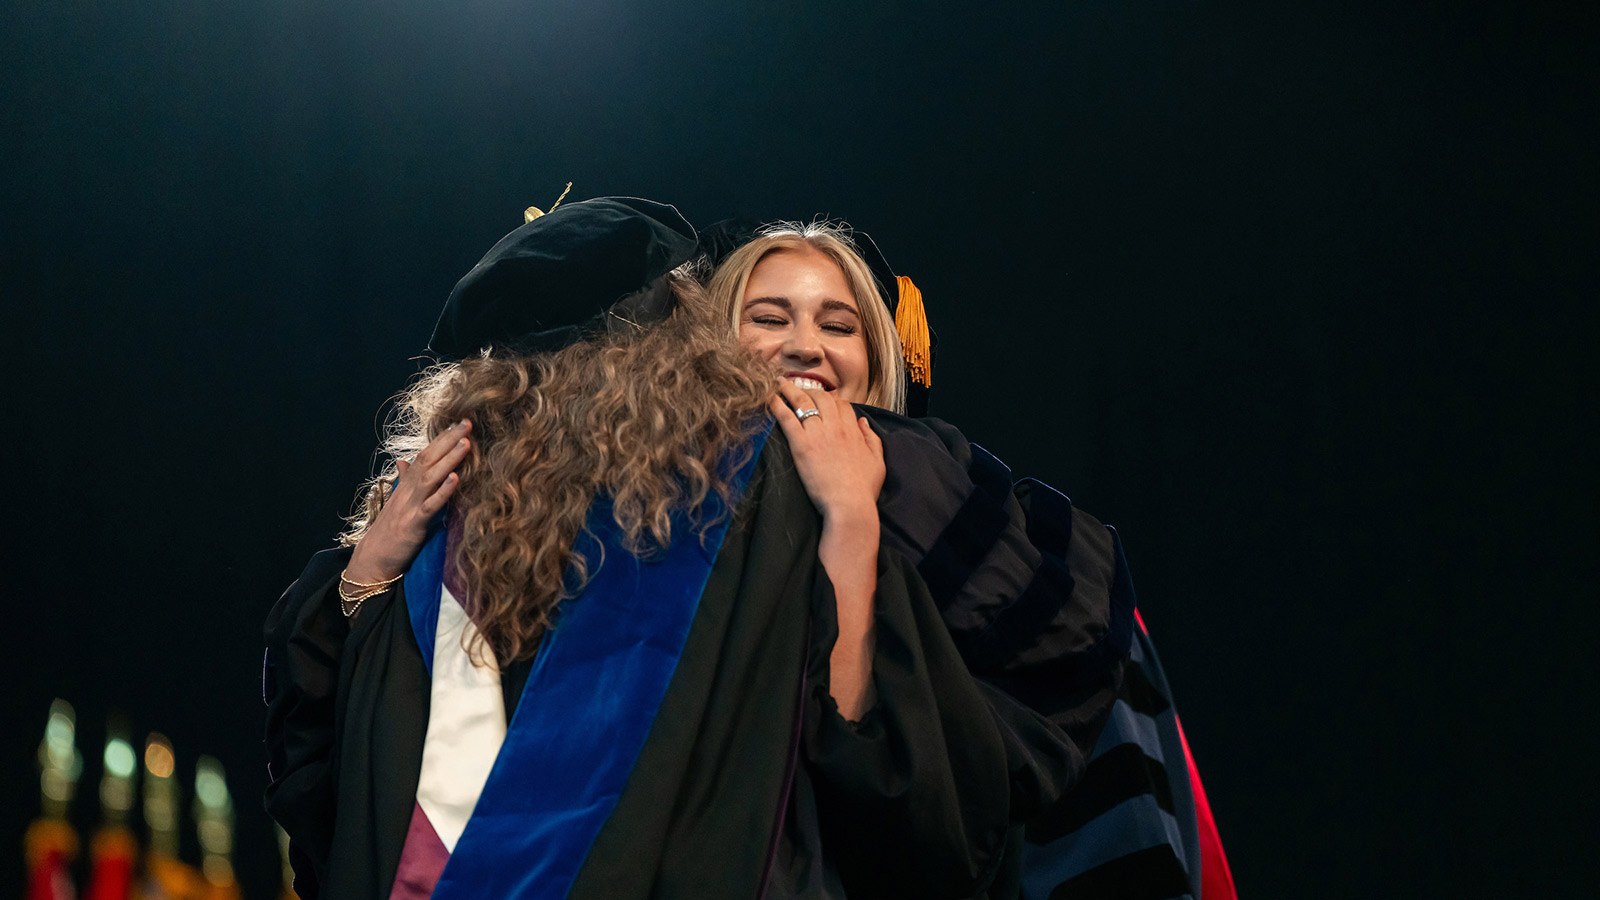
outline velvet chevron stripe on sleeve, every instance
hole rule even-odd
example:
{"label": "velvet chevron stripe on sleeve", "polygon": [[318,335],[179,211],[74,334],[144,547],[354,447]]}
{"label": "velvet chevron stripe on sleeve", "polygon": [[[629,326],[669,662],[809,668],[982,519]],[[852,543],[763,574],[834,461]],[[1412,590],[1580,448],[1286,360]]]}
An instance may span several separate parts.
{"label": "velvet chevron stripe on sleeve", "polygon": [[1109,719],[1099,737],[1082,780],[1073,791],[1029,825],[1025,867],[1026,896],[1030,898],[1116,898],[1120,900],[1167,900],[1179,897],[1200,899],[1200,862],[1196,816],[1187,765],[1162,670],[1145,631],[1138,629],[1130,660]]}
{"label": "velvet chevron stripe on sleeve", "polygon": [[[1079,783],[1028,822],[1022,873],[1023,897],[1101,900],[1235,900],[1231,876],[1153,644],[1137,611],[1133,585],[1119,536],[1049,486],[1027,478],[1017,483],[1004,463],[941,422],[882,421],[891,473],[883,503],[886,543],[911,559],[939,606],[969,671],[1046,717],[1072,737],[1088,758]],[[949,456],[927,451],[935,441]]]}

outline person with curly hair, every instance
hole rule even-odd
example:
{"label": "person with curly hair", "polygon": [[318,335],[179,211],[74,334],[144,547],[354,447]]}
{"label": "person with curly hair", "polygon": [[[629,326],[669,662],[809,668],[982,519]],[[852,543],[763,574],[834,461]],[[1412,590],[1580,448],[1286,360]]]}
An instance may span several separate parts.
{"label": "person with curly hair", "polygon": [[[288,833],[301,897],[1017,897],[1023,824],[1067,790],[1087,764],[1081,733],[1106,716],[1128,635],[1116,601],[1062,614],[1057,591],[1021,630],[994,600],[1056,577],[1068,566],[1028,536],[1023,497],[987,493],[971,477],[972,454],[954,433],[850,404],[858,393],[895,404],[894,378],[851,367],[898,346],[880,331],[876,348],[822,352],[812,367],[788,373],[757,340],[732,341],[715,301],[678,267],[695,255],[695,233],[669,205],[607,197],[560,207],[509,234],[456,286],[429,346],[449,361],[423,374],[405,394],[383,447],[387,459],[336,549],[315,556],[267,621],[268,809]],[[1025,632],[1064,645],[1083,668],[1071,709],[1042,713],[975,673],[974,660],[1003,660]],[[869,315],[857,287],[805,321],[838,338]],[[1102,535],[1080,543],[1109,560],[1113,547]],[[775,317],[749,312],[753,330],[778,328]],[[959,540],[978,521],[988,542]]]}

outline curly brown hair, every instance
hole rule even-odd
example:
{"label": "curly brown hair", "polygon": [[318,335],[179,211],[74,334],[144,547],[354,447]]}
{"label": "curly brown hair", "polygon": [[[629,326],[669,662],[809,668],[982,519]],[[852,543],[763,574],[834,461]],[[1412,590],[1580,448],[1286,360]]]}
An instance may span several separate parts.
{"label": "curly brown hair", "polygon": [[735,501],[722,474],[748,461],[752,436],[766,424],[766,402],[776,391],[776,376],[765,363],[730,340],[725,323],[711,319],[693,282],[679,279],[679,308],[661,325],[600,336],[549,354],[519,356],[493,354],[428,368],[402,393],[379,452],[386,459],[380,473],[365,485],[340,543],[354,545],[380,510],[397,473],[396,460],[411,457],[450,424],[464,418],[473,422],[474,447],[458,469],[461,479],[451,511],[462,518],[462,531],[452,559],[468,588],[467,604],[483,638],[501,662],[532,657],[561,600],[571,597],[597,563],[573,549],[595,496],[607,494],[626,549],[644,557],[670,543],[674,510],[697,509],[715,491],[729,510]]}

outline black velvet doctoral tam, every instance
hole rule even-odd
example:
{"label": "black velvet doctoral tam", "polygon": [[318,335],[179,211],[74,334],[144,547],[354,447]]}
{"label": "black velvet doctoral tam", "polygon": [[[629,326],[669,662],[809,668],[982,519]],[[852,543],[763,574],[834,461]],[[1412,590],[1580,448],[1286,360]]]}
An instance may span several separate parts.
{"label": "black velvet doctoral tam", "polygon": [[507,234],[457,283],[440,315],[428,348],[445,359],[461,359],[488,347],[525,353],[554,350],[604,328],[610,318],[642,326],[662,317],[671,310],[671,293],[661,277],[696,253],[697,233],[672,205],[637,198],[607,197],[565,204]]}

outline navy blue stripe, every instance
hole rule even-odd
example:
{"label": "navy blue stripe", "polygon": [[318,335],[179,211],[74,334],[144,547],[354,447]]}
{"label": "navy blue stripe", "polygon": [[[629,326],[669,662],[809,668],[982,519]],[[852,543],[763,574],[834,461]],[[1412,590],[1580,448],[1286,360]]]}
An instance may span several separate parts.
{"label": "navy blue stripe", "polygon": [[[1047,637],[1050,625],[1072,600],[1075,583],[1069,565],[1072,506],[1069,499],[1044,485],[1029,481],[1022,486],[1030,509],[1027,517],[1029,540],[1044,554],[1027,588],[980,631],[957,631],[952,636],[969,668],[976,674],[993,675],[1004,670],[1012,661]],[[1131,646],[1136,598],[1118,535],[1108,527],[1112,540],[1115,571],[1110,589],[1109,616],[1105,633],[1091,646],[1075,652],[1055,654],[1030,675],[1061,683],[1084,680],[1126,658]],[[968,577],[977,563],[962,564]],[[933,552],[923,566],[933,563]]]}
{"label": "navy blue stripe", "polygon": [[[1075,581],[1064,561],[1070,541],[1071,504],[1064,495],[1028,478],[1019,486],[1028,502],[1038,507],[1038,515],[1027,516],[1028,538],[1044,555],[1027,588],[979,631],[957,631],[952,636],[972,672],[992,674],[1003,669],[1018,653],[1033,645],[1070,599]],[[1007,506],[1013,501],[1011,472],[1000,460],[974,444],[969,470],[975,489],[918,568],[935,599],[954,598],[991,551],[1011,521]]]}
{"label": "navy blue stripe", "polygon": [[1023,478],[1017,484],[1013,492],[1027,515],[1027,533],[1031,543],[1040,551],[1065,559],[1070,554],[1073,507],[1069,498],[1048,485],[1033,478]]}
{"label": "navy blue stripe", "polygon": [[968,474],[975,485],[992,496],[1003,498],[1011,495],[1013,482],[1011,471],[1004,462],[977,444],[969,444],[971,456],[968,466]]}
{"label": "navy blue stripe", "polygon": [[1115,572],[1110,593],[1111,619],[1108,637],[1117,656],[1125,656],[1131,652],[1135,619],[1136,596],[1120,537],[1114,528],[1105,526],[1112,537],[1115,566]]}
{"label": "navy blue stripe", "polygon": [[1134,852],[1098,866],[1059,885],[1049,895],[1050,900],[1082,900],[1087,897],[1096,900],[1169,900],[1176,897],[1190,896],[1191,886],[1186,872],[1170,846],[1159,845]]}
{"label": "navy blue stripe", "polygon": [[[1094,644],[1076,652],[1060,652],[1018,674],[1016,696],[1041,713],[1055,720],[1116,685],[1112,678],[1131,653],[1135,628],[1135,596],[1120,542],[1115,530],[1106,526],[1112,537],[1115,570],[1109,592],[1109,610],[1105,633]],[[1074,684],[1081,686],[1076,693],[1068,692],[1063,686]]]}
{"label": "navy blue stripe", "polygon": [[1057,887],[1085,873],[1146,848],[1168,847],[1180,862],[1185,858],[1177,851],[1182,839],[1179,820],[1157,807],[1153,797],[1147,794],[1134,797],[1105,815],[1091,821],[1083,828],[1046,845],[1024,842],[1024,880],[1029,898],[1047,897]]}
{"label": "navy blue stripe", "polygon": [[1079,829],[1134,797],[1149,794],[1163,811],[1175,813],[1174,800],[1166,768],[1160,761],[1147,756],[1137,743],[1124,743],[1111,748],[1091,761],[1080,781],[1068,795],[1028,824],[1027,838],[1034,843],[1047,844]]}
{"label": "navy blue stripe", "polygon": [[1143,715],[1135,711],[1122,699],[1114,703],[1090,755],[1090,761],[1122,744],[1137,744],[1147,756],[1165,763],[1168,747],[1163,740],[1162,732],[1164,723],[1161,719]]}
{"label": "navy blue stripe", "polygon": [[433,529],[402,581],[402,589],[416,642],[431,677],[441,599],[441,589],[447,542],[448,528],[442,527],[444,520],[442,513],[433,524]]}
{"label": "navy blue stripe", "polygon": [[999,612],[981,632],[954,634],[956,644],[968,666],[976,674],[987,674],[1002,670],[1023,651],[1036,644],[1048,631],[1048,626],[1071,600],[1075,582],[1067,565],[1057,557],[1044,555],[1028,586],[1014,601]]}
{"label": "navy blue stripe", "polygon": [[1171,703],[1150,680],[1143,667],[1131,659],[1124,661],[1120,684],[1115,679],[1116,667],[1108,667],[1098,672],[1082,671],[1081,659],[1053,659],[1016,673],[986,676],[990,682],[1040,714],[1055,720],[1087,705],[1095,709],[1103,708],[1102,694],[1108,691],[1138,714],[1154,719],[1171,710]]}
{"label": "navy blue stripe", "polygon": [[938,607],[944,608],[953,602],[978,566],[982,563],[1010,523],[1007,504],[1011,497],[1010,471],[996,458],[974,445],[969,473],[974,486],[964,503],[918,563],[918,571]]}
{"label": "navy blue stripe", "polygon": [[1171,702],[1148,677],[1143,666],[1130,659],[1125,666],[1123,687],[1119,693],[1119,698],[1125,700],[1132,709],[1147,716],[1155,717],[1171,708]]}

